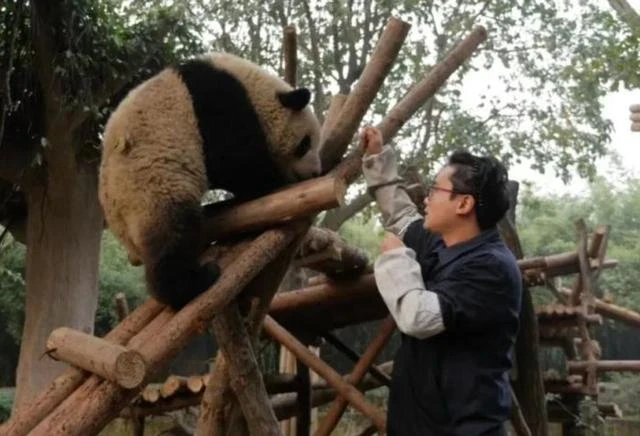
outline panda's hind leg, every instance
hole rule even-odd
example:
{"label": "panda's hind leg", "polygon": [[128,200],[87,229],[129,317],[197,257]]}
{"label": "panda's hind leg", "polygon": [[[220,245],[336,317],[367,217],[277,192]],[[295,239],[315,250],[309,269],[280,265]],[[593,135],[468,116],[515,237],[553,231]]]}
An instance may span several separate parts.
{"label": "panda's hind leg", "polygon": [[214,284],[220,274],[220,269],[215,263],[199,264],[199,258],[203,249],[203,218],[202,209],[199,202],[180,201],[168,204],[154,212],[160,214],[158,222],[164,225],[149,226],[143,236],[145,253],[145,275],[149,292],[160,302],[168,305],[177,310]]}

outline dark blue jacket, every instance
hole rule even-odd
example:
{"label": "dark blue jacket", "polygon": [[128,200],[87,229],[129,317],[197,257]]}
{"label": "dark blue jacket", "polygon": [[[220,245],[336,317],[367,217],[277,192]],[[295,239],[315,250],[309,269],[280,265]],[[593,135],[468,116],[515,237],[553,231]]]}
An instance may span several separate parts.
{"label": "dark blue jacket", "polygon": [[415,251],[427,289],[437,293],[446,331],[432,337],[421,340],[403,334],[401,345],[395,357],[388,413],[388,435],[393,436],[492,436],[503,435],[503,422],[509,419],[511,400],[509,381],[509,371],[512,365],[512,353],[518,329],[522,289],[522,278],[515,258],[501,239],[496,229],[487,230],[474,239],[447,248],[439,236],[424,230],[421,219],[410,225],[404,237],[404,243]]}

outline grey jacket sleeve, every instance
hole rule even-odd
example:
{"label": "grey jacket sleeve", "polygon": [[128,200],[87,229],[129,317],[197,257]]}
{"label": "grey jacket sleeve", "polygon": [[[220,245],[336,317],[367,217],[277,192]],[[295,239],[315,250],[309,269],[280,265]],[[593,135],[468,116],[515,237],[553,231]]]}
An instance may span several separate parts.
{"label": "grey jacket sleeve", "polygon": [[364,157],[362,167],[364,175],[368,188],[387,183],[391,184],[377,188],[374,195],[382,215],[382,224],[386,230],[402,238],[409,224],[419,219],[423,219],[416,207],[405,191],[392,182],[399,180],[396,159],[394,151],[389,145],[385,145],[381,153]]}
{"label": "grey jacket sleeve", "polygon": [[440,304],[437,294],[426,289],[423,280],[419,263],[415,259],[415,252],[407,247],[400,247],[386,252],[379,256],[374,265],[374,275],[378,289],[393,318],[399,330],[405,334],[420,339],[424,339],[437,334],[445,330]]}

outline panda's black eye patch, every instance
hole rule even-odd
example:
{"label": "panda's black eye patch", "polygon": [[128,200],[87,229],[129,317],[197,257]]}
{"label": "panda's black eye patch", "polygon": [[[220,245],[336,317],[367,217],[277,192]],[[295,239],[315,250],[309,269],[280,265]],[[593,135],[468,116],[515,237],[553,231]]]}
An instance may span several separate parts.
{"label": "panda's black eye patch", "polygon": [[303,138],[303,139],[298,145],[296,149],[294,154],[296,158],[301,158],[305,155],[307,154],[311,147],[311,139],[308,135]]}

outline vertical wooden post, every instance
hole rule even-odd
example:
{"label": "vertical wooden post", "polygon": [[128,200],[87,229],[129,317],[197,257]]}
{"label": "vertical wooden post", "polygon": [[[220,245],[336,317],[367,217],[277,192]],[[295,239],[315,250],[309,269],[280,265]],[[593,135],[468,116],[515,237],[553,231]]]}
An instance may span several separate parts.
{"label": "vertical wooden post", "polygon": [[[533,436],[549,436],[547,418],[545,392],[539,356],[539,333],[537,317],[535,311],[530,291],[523,281],[522,305],[520,315],[520,327],[515,347],[515,371],[517,375],[513,388],[514,397],[520,406],[526,422]],[[511,204],[511,208],[500,222],[499,226],[502,236],[517,259],[522,259],[524,255],[515,225],[515,210],[519,185],[514,181],[510,181],[508,186]]]}
{"label": "vertical wooden post", "polygon": [[311,418],[311,412],[312,408],[311,399],[311,380],[309,367],[304,364],[301,360],[296,359],[296,369],[297,373],[296,377],[297,393],[297,402],[296,429],[295,436],[310,436]]}

